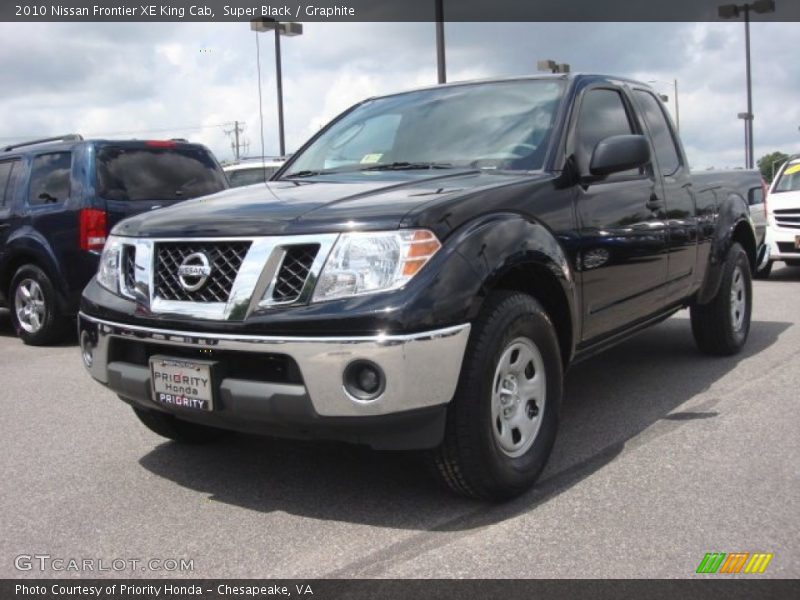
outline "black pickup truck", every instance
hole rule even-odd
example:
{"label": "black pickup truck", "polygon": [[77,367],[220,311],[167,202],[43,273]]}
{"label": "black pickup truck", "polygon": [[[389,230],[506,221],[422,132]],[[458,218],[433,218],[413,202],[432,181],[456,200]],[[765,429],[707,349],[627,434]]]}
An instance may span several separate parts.
{"label": "black pickup truck", "polygon": [[227,191],[125,220],[115,227],[104,249],[99,272],[83,293],[79,324],[82,358],[91,375],[130,404],[141,421],[156,433],[181,442],[209,442],[228,430],[365,443],[379,449],[424,449],[445,482],[457,492],[483,498],[504,499],[527,489],[542,471],[556,437],[564,373],[568,366],[688,307],[694,336],[701,351],[722,356],[739,352],[749,335],[756,240],[746,201],[733,185],[694,186],[681,144],[664,107],[648,86],[621,78],[592,75],[558,75],[453,84],[369,99],[346,111],[306,143],[269,182]]}

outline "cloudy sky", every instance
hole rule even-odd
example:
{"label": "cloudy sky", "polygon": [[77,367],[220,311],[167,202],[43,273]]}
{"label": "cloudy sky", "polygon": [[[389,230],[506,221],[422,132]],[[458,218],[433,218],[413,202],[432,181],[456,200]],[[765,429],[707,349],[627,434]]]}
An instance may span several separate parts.
{"label": "cloudy sky", "polygon": [[[234,120],[244,121],[251,154],[260,155],[260,144],[255,35],[245,23],[1,24],[0,32],[0,142],[66,132],[109,137],[185,137],[208,144],[221,160],[233,155],[226,131]],[[592,23],[584,24],[510,23],[454,23],[445,25],[449,81],[533,73],[537,59],[550,58],[569,63],[574,71],[607,73],[668,82],[656,84],[658,90],[669,95],[669,108],[674,112],[672,80],[678,79],[681,133],[693,168],[743,166],[743,123],[735,115],[746,110],[743,24],[733,23]],[[334,115],[364,97],[436,83],[433,23],[307,23],[303,36],[283,40],[284,91],[288,151],[292,150]],[[800,61],[796,60],[799,23],[757,23],[752,25],[752,43],[756,158],[770,151],[800,152]],[[265,153],[278,153],[273,37],[261,36],[261,48]]]}

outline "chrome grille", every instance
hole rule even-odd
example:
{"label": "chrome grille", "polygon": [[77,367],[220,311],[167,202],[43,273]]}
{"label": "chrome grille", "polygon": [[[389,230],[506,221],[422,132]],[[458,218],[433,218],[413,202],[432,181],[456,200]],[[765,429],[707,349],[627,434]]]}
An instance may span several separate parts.
{"label": "chrome grille", "polygon": [[298,300],[307,281],[313,264],[320,248],[319,244],[288,245],[285,249],[285,255],[275,281],[272,296],[273,301],[277,303],[288,303]]}
{"label": "chrome grille", "polygon": [[[224,303],[228,301],[234,281],[250,246],[251,241],[243,242],[236,241],[226,242],[160,242],[156,242],[154,282],[155,296],[164,300],[215,303]],[[203,286],[194,291],[186,291],[179,280],[178,270],[185,258],[194,253],[203,253],[208,259],[211,268],[211,272]]]}
{"label": "chrome grille", "polygon": [[132,245],[126,244],[122,246],[122,253],[121,262],[122,274],[123,292],[130,295],[134,292],[136,278],[135,267],[135,254],[136,248]]}
{"label": "chrome grille", "polygon": [[800,229],[800,209],[779,209],[774,211],[774,215],[777,226],[785,228]]}

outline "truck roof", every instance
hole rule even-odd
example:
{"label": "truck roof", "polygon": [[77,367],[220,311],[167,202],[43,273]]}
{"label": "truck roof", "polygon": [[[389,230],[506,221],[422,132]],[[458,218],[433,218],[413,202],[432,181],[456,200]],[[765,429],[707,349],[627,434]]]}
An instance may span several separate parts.
{"label": "truck roof", "polygon": [[542,73],[526,75],[497,77],[485,78],[452,82],[441,84],[423,86],[407,90],[392,93],[373,96],[365,100],[391,97],[420,91],[438,89],[445,87],[453,87],[530,80],[575,81],[587,79],[612,83],[627,83],[652,89],[650,85],[644,82],[630,78],[597,73]]}

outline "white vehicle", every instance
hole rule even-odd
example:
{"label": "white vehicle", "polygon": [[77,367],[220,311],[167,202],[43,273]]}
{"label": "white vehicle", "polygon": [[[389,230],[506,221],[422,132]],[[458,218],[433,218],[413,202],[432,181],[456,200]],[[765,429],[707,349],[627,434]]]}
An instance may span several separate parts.
{"label": "white vehicle", "polygon": [[232,188],[260,183],[262,183],[270,178],[285,162],[285,158],[268,158],[264,160],[258,159],[248,160],[222,167]]}
{"label": "white vehicle", "polygon": [[769,276],[774,261],[782,261],[791,266],[800,266],[800,155],[794,155],[789,158],[779,170],[771,185],[766,199],[767,209],[767,222],[766,243],[768,247],[768,260],[758,272],[757,276],[764,277]]}

